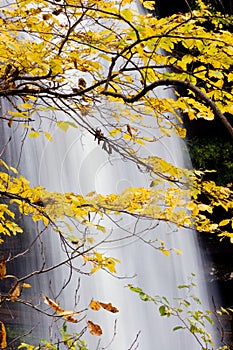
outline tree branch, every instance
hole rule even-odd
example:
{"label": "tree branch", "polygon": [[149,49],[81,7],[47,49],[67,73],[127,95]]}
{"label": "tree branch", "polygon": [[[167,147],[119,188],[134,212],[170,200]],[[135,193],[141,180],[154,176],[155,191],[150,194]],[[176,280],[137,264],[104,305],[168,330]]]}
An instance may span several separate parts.
{"label": "tree branch", "polygon": [[162,79],[157,81],[156,81],[151,84],[146,86],[134,96],[128,97],[120,93],[113,92],[109,91],[103,91],[101,94],[118,98],[120,98],[125,102],[131,104],[138,101],[150,91],[160,86],[177,86],[184,87],[190,90],[195,93],[195,95],[199,97],[207,106],[211,108],[216,118],[218,118],[224,126],[228,133],[233,140],[233,127],[227,119],[212,100],[196,86],[187,81],[182,80],[166,79]]}

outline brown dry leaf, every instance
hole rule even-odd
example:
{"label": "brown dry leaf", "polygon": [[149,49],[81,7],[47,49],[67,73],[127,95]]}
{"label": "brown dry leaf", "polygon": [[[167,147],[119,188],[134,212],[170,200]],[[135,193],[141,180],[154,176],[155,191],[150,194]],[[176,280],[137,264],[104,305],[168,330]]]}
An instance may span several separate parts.
{"label": "brown dry leaf", "polygon": [[4,323],[0,321],[0,348],[3,349],[7,347],[6,336],[6,331]]}
{"label": "brown dry leaf", "polygon": [[76,323],[79,321],[71,316],[66,316],[64,317],[67,322]]}
{"label": "brown dry leaf", "polygon": [[102,331],[101,327],[97,324],[94,324],[92,321],[88,320],[87,323],[89,330],[91,334],[99,336],[102,335]]}
{"label": "brown dry leaf", "polygon": [[110,312],[115,313],[119,312],[119,310],[110,303],[105,303],[99,302],[100,306],[106,310]]}
{"label": "brown dry leaf", "polygon": [[10,293],[10,298],[11,302],[15,302],[17,299],[21,294],[21,287],[20,283],[18,283],[10,290],[9,295]]}
{"label": "brown dry leaf", "polygon": [[6,263],[4,257],[2,257],[0,261],[0,279],[3,279],[5,277],[6,273]]}
{"label": "brown dry leaf", "polygon": [[133,136],[130,125],[128,123],[127,125],[127,131],[131,137]]}
{"label": "brown dry leaf", "polygon": [[68,322],[77,323],[78,321],[72,316],[78,314],[78,312],[65,310],[60,307],[59,304],[58,304],[46,296],[43,296],[44,300],[44,302],[52,308],[58,315],[62,317]]}
{"label": "brown dry leaf", "polygon": [[58,313],[61,313],[65,311],[55,302],[46,296],[44,294],[43,299],[44,297],[44,302],[48,305],[55,311]]}
{"label": "brown dry leaf", "polygon": [[92,300],[90,304],[91,305],[89,305],[92,310],[96,311],[100,310],[101,306],[99,302],[94,300]]}
{"label": "brown dry leaf", "polygon": [[79,313],[72,310],[72,311],[63,310],[63,312],[58,312],[59,315],[63,317],[64,317],[67,322],[77,323],[79,321],[73,317],[73,316],[78,314]]}
{"label": "brown dry leaf", "polygon": [[78,84],[79,88],[81,89],[85,89],[87,84],[85,80],[86,79],[80,78],[79,77]]}

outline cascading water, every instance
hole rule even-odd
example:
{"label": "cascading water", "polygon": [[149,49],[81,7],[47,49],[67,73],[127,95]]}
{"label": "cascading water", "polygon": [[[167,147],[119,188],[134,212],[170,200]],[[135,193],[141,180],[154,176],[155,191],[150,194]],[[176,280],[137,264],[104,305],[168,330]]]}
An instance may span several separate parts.
{"label": "cascading water", "polygon": [[[97,323],[101,324],[104,334],[100,345],[104,348],[110,343],[114,333],[114,323],[117,318],[114,342],[110,344],[110,349],[129,349],[139,331],[141,331],[138,341],[140,349],[148,350],[154,348],[170,349],[171,345],[174,349],[189,348],[194,350],[200,348],[190,334],[183,332],[172,332],[171,329],[178,324],[158,316],[157,311],[152,305],[142,302],[125,287],[128,283],[142,287],[148,294],[165,296],[170,300],[177,295],[176,286],[187,283],[187,278],[192,272],[197,275],[196,282],[199,288],[193,292],[203,301],[203,307],[208,307],[208,300],[203,273],[203,262],[200,255],[195,237],[195,233],[184,230],[174,231],[172,225],[160,224],[158,228],[141,236],[145,239],[149,237],[156,237],[166,241],[168,247],[175,247],[183,252],[182,255],[173,254],[167,257],[142,242],[139,238],[132,236],[128,239],[116,240],[127,235],[114,228],[113,233],[102,246],[102,251],[109,255],[117,258],[122,262],[117,270],[120,278],[116,278],[105,272],[100,271],[90,277],[74,273],[73,280],[64,291],[62,299],[66,304],[66,309],[73,308],[73,299],[78,278],[81,277],[80,290],[80,300],[79,309],[88,304],[92,298],[106,302],[110,301],[120,309],[118,317],[93,312],[90,316]],[[23,142],[23,147],[21,153],[22,131],[18,128],[10,130],[12,139],[7,147],[6,157],[9,163],[15,166],[18,162],[20,171],[35,185],[39,184],[53,191],[84,193],[94,190],[99,193],[121,192],[125,187],[132,186],[136,187],[149,185],[147,175],[142,173],[137,174],[136,165],[125,163],[117,154],[109,160],[108,154],[98,147],[90,135],[80,135],[76,129],[71,129],[65,134],[59,129],[54,130],[53,136],[54,142],[43,142],[42,138],[35,141],[26,138]],[[181,166],[189,166],[185,145],[175,137],[169,138],[164,138],[157,144],[155,150],[147,150],[148,154],[154,153],[172,163]],[[35,293],[39,291],[50,295],[51,291],[61,286],[67,272],[53,274],[36,284]],[[50,255],[52,264],[59,258],[60,244],[50,237],[46,253]],[[97,342],[95,336],[90,336],[88,341],[91,349],[95,348]],[[126,231],[134,223],[129,219],[125,220],[123,225]],[[9,130],[4,130],[6,143],[9,136]],[[30,269],[33,263],[35,259],[30,259]],[[38,261],[33,268],[38,269]],[[108,222],[109,230],[113,224]],[[32,284],[36,283],[34,277]],[[51,278],[52,284],[48,285]],[[161,94],[167,93],[161,90]],[[38,260],[40,255],[38,251]]]}
{"label": "cascading water", "polygon": [[[103,334],[98,348],[102,349],[108,346],[110,350],[125,349],[141,349],[145,350],[158,349],[168,350],[173,349],[186,349],[195,350],[201,347],[187,331],[172,332],[172,328],[180,323],[175,320],[159,317],[156,309],[149,303],[145,303],[125,287],[128,283],[141,287],[147,294],[165,296],[170,300],[176,296],[180,296],[177,291],[177,285],[188,283],[187,278],[193,273],[197,274],[195,281],[198,287],[193,291],[203,303],[203,308],[209,308],[208,296],[203,271],[203,263],[195,237],[195,233],[185,230],[176,231],[171,224],[161,224],[157,227],[150,223],[151,228],[145,232],[145,227],[150,228],[146,222],[136,223],[135,220],[125,217],[119,224],[124,230],[120,229],[109,220],[105,222],[109,229],[104,242],[99,248],[103,252],[122,261],[117,270],[119,277],[115,277],[104,271],[99,271],[91,277],[87,275],[73,271],[71,280],[60,296],[61,304],[67,309],[73,309],[77,285],[80,277],[80,287],[78,291],[80,298],[76,308],[83,309],[90,303],[91,299],[110,302],[121,311],[116,315],[107,315],[103,312],[88,311],[88,316],[93,322],[101,324]],[[119,193],[127,187],[148,187],[150,183],[146,173],[140,172],[135,164],[126,162],[117,153],[110,156],[97,145],[92,136],[71,128],[65,133],[58,128],[52,131],[53,143],[40,138],[35,140],[24,137],[24,133],[21,128],[12,126],[1,130],[1,148],[5,145],[11,135],[11,140],[5,148],[4,157],[11,166],[18,166],[20,172],[34,185],[41,185],[52,191],[70,192],[85,194],[91,191],[106,194],[113,192]],[[190,165],[184,143],[174,135],[170,137],[164,137],[151,148],[143,151],[146,156],[154,154],[180,167],[189,167]],[[50,296],[54,296],[70,277],[69,270],[64,268],[56,273],[32,278],[31,283],[34,289],[30,296],[37,298],[40,292]],[[43,253],[49,260],[48,265],[58,263],[61,259],[62,253],[60,243],[52,233],[43,244]],[[144,242],[154,238],[165,240],[167,246],[176,248],[182,251],[182,255],[173,254],[168,258]],[[41,246],[37,245],[28,261],[23,261],[23,269],[27,269],[28,264],[33,271],[41,267],[41,251],[35,253]],[[90,349],[96,349],[99,343],[95,336],[84,334]],[[33,317],[29,311],[23,315],[27,320],[22,320],[23,324],[34,326]],[[127,238],[127,232],[135,226],[142,234],[132,234]],[[167,90],[157,89],[155,94],[163,96],[169,94]],[[35,227],[26,226],[31,241],[34,234],[29,230],[35,230]],[[72,329],[78,331],[79,323]],[[46,332],[45,327],[38,334]],[[78,270],[80,265],[74,265]],[[36,319],[41,323],[46,321]],[[6,110],[10,106],[3,106]]]}

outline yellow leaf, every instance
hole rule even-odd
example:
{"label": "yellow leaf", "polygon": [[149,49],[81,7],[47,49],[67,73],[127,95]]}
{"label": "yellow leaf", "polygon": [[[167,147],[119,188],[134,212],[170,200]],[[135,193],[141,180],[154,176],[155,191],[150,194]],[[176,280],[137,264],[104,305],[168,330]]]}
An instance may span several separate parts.
{"label": "yellow leaf", "polygon": [[134,138],[134,140],[133,138],[134,142],[143,146],[146,144],[140,139]]}
{"label": "yellow leaf", "polygon": [[133,18],[133,16],[132,11],[128,9],[125,9],[121,11],[121,15],[123,15],[125,19],[131,22]]}
{"label": "yellow leaf", "polygon": [[98,225],[96,226],[98,230],[103,231],[101,232],[106,233],[106,228],[105,227],[101,225]]}
{"label": "yellow leaf", "polygon": [[149,0],[150,1],[143,1],[143,7],[145,7],[145,8],[153,11],[155,8],[154,0],[153,2]]}
{"label": "yellow leaf", "polygon": [[161,133],[165,135],[166,136],[170,137],[171,135],[171,130],[164,127],[160,127],[160,129]]}
{"label": "yellow leaf", "polygon": [[18,347],[18,349],[23,349],[32,350],[36,347],[35,346],[24,343],[21,343]]}
{"label": "yellow leaf", "polygon": [[92,300],[90,304],[91,305],[89,305],[92,310],[96,311],[100,310],[101,307],[99,302],[94,300]]}
{"label": "yellow leaf", "polygon": [[170,252],[164,248],[163,247],[159,247],[159,250],[166,256],[170,256]]}
{"label": "yellow leaf", "polygon": [[114,129],[110,131],[109,134],[113,137],[114,137],[118,134],[122,132],[121,131],[120,129]]}
{"label": "yellow leaf", "polygon": [[27,103],[23,103],[18,106],[19,107],[26,109],[30,109],[33,108],[33,105],[29,103],[25,102]]}
{"label": "yellow leaf", "polygon": [[185,138],[186,136],[186,129],[182,127],[176,126],[175,131],[176,129],[177,134],[182,138]]}
{"label": "yellow leaf", "polygon": [[35,131],[30,131],[28,134],[29,137],[32,138],[36,138],[40,136],[40,133]]}
{"label": "yellow leaf", "polygon": [[31,285],[27,283],[22,283],[22,287],[25,288],[31,288]]}
{"label": "yellow leaf", "polygon": [[123,135],[124,139],[128,140],[132,138],[131,137],[129,134],[125,134]]}
{"label": "yellow leaf", "polygon": [[111,57],[108,55],[101,53],[100,52],[99,57],[100,57],[110,62],[111,62]]}
{"label": "yellow leaf", "polygon": [[222,220],[219,224],[219,226],[224,226],[228,224],[230,224],[228,223],[232,220],[230,219],[224,219],[226,220]]}
{"label": "yellow leaf", "polygon": [[44,134],[49,141],[53,141],[53,139],[50,133],[46,132],[44,132]]}
{"label": "yellow leaf", "polygon": [[173,248],[174,251],[179,255],[183,254],[182,253],[182,251],[176,248]]}
{"label": "yellow leaf", "polygon": [[59,128],[66,132],[70,126],[71,127],[77,128],[77,125],[75,123],[67,121],[61,121],[56,123]]}

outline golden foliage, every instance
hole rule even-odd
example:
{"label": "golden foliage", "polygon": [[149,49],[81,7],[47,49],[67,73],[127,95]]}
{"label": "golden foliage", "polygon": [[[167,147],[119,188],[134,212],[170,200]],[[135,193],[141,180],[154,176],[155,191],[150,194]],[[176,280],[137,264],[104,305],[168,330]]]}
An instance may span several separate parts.
{"label": "golden foliage", "polygon": [[[60,131],[67,132],[69,128],[81,127],[91,133],[97,142],[110,157],[114,151],[136,164],[141,171],[146,172],[151,182],[148,188],[126,187],[121,193],[104,195],[93,192],[86,195],[51,192],[40,186],[32,187],[27,179],[20,175],[17,170],[0,159],[0,195],[3,200],[0,204],[0,242],[7,236],[21,234],[24,230],[17,224],[15,212],[25,216],[30,216],[34,222],[41,221],[46,227],[50,225],[54,230],[75,245],[74,254],[80,246],[85,247],[81,255],[86,266],[91,266],[91,274],[102,268],[115,275],[119,260],[95,251],[94,238],[90,232],[105,234],[107,229],[101,221],[105,216],[130,215],[138,220],[142,218],[158,222],[162,221],[172,223],[179,227],[194,227],[200,231],[217,232],[220,237],[228,237],[233,243],[233,235],[229,228],[233,226],[233,219],[224,219],[219,222],[212,222],[209,216],[217,206],[227,211],[233,210],[232,191],[227,187],[217,186],[213,181],[201,181],[203,174],[181,168],[154,154],[143,158],[141,150],[151,143],[157,147],[157,141],[166,140],[174,133],[184,139],[186,133],[180,113],[186,113],[190,120],[201,118],[211,121],[216,117],[224,120],[226,114],[232,117],[233,113],[232,34],[226,30],[221,30],[222,24],[218,16],[212,15],[202,1],[198,1],[200,10],[185,14],[180,13],[166,18],[156,18],[130,7],[131,1],[67,0],[61,5],[60,1],[12,0],[10,6],[1,6],[0,11],[0,57],[0,97],[10,100],[11,106],[1,117],[12,130],[14,123],[18,123],[32,140],[43,136],[49,141],[54,140],[50,132],[39,127],[45,112]],[[78,312],[65,310],[45,295],[43,300],[57,315],[69,322],[78,323],[74,317]],[[184,87],[185,94],[163,98],[157,96],[157,87],[176,86]],[[30,284],[17,282],[10,290],[9,297],[12,302],[18,301],[22,288],[30,288]],[[97,311],[101,308],[113,313],[119,312],[112,304],[91,300],[90,308]],[[91,334],[99,336],[103,333],[100,326],[89,320],[86,324]],[[5,327],[1,321],[0,342],[2,348],[7,347]],[[181,255],[177,248],[167,249],[161,240],[158,249],[168,257],[172,250]],[[2,256],[0,263],[0,279],[6,278],[6,263]],[[139,0],[147,10],[155,10],[151,1]],[[174,55],[175,47],[183,47],[187,53],[183,55]],[[203,192],[208,196],[208,204],[200,203],[200,196]],[[207,17],[213,30],[207,30],[203,24]],[[66,118],[56,119],[54,111],[66,114]],[[97,127],[104,114],[104,127],[102,131]],[[232,18],[224,16],[225,25],[231,25]],[[158,129],[162,135],[158,138],[153,135]]]}
{"label": "golden foliage", "polygon": [[[11,168],[5,164],[8,173],[0,172],[0,186],[1,196],[16,206],[21,214],[31,216],[33,221],[42,221],[47,227],[50,223],[56,230],[70,238],[71,241],[79,240],[79,236],[72,238],[73,226],[70,222],[70,218],[75,219],[76,224],[98,230],[101,234],[106,232],[106,227],[90,220],[90,213],[97,215],[101,218],[105,215],[119,215],[124,212],[134,216],[156,220],[169,221],[180,227],[192,227],[194,223],[199,231],[208,231],[212,232],[217,230],[220,235],[223,227],[231,222],[225,221],[213,224],[205,213],[212,213],[215,207],[220,206],[226,210],[232,210],[232,192],[229,188],[218,186],[212,181],[200,181],[199,174],[189,170],[179,168],[161,158],[154,156],[146,158],[139,158],[139,162],[149,171],[153,180],[149,188],[127,188],[119,194],[100,195],[93,192],[84,196],[72,193],[63,194],[49,191],[41,187],[31,187],[29,182],[22,176],[10,175]],[[16,214],[5,204],[0,204],[1,209],[0,218],[0,233],[5,236],[24,232],[14,220]],[[116,264],[120,260],[110,257],[106,257],[96,251],[91,254],[86,254],[82,257],[93,265],[92,274],[102,267],[113,273],[116,273]],[[199,196],[202,191],[211,199],[208,205],[199,202]],[[169,255],[163,246],[162,253]],[[4,261],[2,260],[1,265],[4,271]]]}

